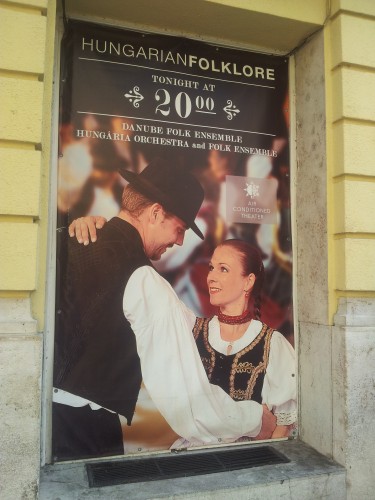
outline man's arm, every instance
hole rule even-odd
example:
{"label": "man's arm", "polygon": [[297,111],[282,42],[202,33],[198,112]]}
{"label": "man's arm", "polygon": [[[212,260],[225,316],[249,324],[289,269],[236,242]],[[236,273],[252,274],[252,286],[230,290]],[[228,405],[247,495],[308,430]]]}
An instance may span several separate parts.
{"label": "man's arm", "polygon": [[136,270],[129,280],[125,290],[123,304],[125,315],[129,321],[136,336],[138,353],[140,358],[144,384],[158,409],[176,433],[193,443],[213,444],[223,441],[233,441],[242,436],[257,437],[260,432],[263,418],[265,426],[261,434],[262,439],[270,437],[275,427],[275,419],[269,411],[254,401],[235,402],[218,386],[210,384],[200,358],[187,318],[185,309],[168,283],[150,267],[146,266]]}

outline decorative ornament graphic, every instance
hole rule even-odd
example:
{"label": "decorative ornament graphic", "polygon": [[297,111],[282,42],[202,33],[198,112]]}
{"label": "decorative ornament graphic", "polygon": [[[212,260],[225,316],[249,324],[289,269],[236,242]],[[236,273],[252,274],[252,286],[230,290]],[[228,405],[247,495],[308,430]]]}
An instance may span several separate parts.
{"label": "decorative ornament graphic", "polygon": [[227,102],[227,106],[223,108],[224,110],[227,114],[227,118],[228,120],[232,120],[240,111],[232,102],[233,101],[229,100]]}
{"label": "decorative ornament graphic", "polygon": [[246,183],[246,187],[244,189],[245,193],[246,191],[246,196],[250,196],[253,199],[260,196],[259,190],[260,186],[251,182],[249,183],[251,184]]}
{"label": "decorative ornament graphic", "polygon": [[132,103],[135,108],[138,108],[139,106],[140,100],[141,102],[144,98],[144,96],[138,91],[140,90],[138,86],[134,86],[133,90],[131,90],[127,93],[123,95],[128,99],[130,103]]}

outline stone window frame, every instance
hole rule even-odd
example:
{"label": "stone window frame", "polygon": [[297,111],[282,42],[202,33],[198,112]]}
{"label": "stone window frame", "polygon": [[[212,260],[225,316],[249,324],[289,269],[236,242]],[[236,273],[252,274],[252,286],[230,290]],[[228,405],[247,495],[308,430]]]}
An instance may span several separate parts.
{"label": "stone window frame", "polygon": [[[327,226],[326,124],[324,83],[324,31],[319,31],[290,57],[289,91],[290,99],[290,160],[292,209],[293,273],[294,335],[297,356],[298,410],[298,438],[328,456],[332,456],[332,403],[331,344],[332,326],[328,324],[328,249]],[[51,463],[51,421],[55,295],[56,223],[58,132],[58,104],[60,53],[60,43],[63,31],[63,25],[61,17],[56,24],[54,96],[52,114],[52,132],[49,219],[46,318],[46,329],[44,339],[42,393],[41,465]],[[311,236],[320,242],[320,246],[311,245]],[[319,263],[322,270],[318,278],[315,270]],[[323,361],[319,353],[323,351],[328,354]],[[164,34],[160,31],[147,29],[149,33]],[[243,51],[244,47],[228,46]],[[123,28],[136,29],[124,24]],[[318,213],[319,217],[312,217],[312,213]],[[322,405],[325,411],[322,420]],[[246,47],[249,51],[257,49]],[[309,154],[313,149],[314,157]],[[326,388],[322,394],[322,387]]]}

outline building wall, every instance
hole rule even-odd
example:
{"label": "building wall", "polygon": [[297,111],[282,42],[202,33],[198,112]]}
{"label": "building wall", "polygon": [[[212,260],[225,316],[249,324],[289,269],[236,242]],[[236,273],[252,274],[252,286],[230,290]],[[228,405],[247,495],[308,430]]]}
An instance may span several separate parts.
{"label": "building wall", "polygon": [[347,497],[353,499],[366,499],[374,497],[372,473],[375,462],[375,453],[371,444],[373,440],[375,401],[374,395],[375,379],[375,356],[373,347],[375,338],[375,220],[373,215],[375,211],[375,58],[373,48],[375,41],[375,3],[369,0],[333,0],[330,20],[325,28],[327,115],[327,168],[329,216],[328,221],[330,318],[333,317],[332,340],[332,387],[333,457],[347,468]]}
{"label": "building wall", "polygon": [[331,314],[336,312],[338,299],[349,297],[375,297],[375,259],[371,258],[375,253],[375,220],[373,216],[375,205],[375,56],[372,48],[375,42],[375,5],[373,1],[335,0],[332,4],[332,15],[326,29],[326,71],[330,78],[327,82],[327,115],[329,123],[327,131],[329,144],[327,165],[330,189],[328,201],[332,207],[329,223],[331,253],[330,257],[332,302],[331,307]]}
{"label": "building wall", "polygon": [[[264,49],[271,52],[288,53],[325,24],[324,32],[315,35],[296,52],[297,155],[296,184],[297,252],[301,421],[301,439],[348,467],[348,498],[371,498],[372,469],[375,463],[374,453],[371,449],[374,410],[373,377],[375,362],[372,345],[375,333],[375,227],[374,223],[375,191],[375,70],[374,47],[375,3],[371,0],[323,0],[306,2],[269,0],[200,0],[166,2],[154,0],[159,8],[147,9],[147,0],[129,2],[126,9],[117,2],[94,2],[87,0],[67,0],[68,13],[82,17],[88,15],[99,22],[110,22],[168,31],[233,45]],[[54,141],[52,88],[55,63],[56,0],[0,0],[0,94],[2,105],[0,117],[0,418],[0,448],[5,451],[0,466],[1,498],[33,498],[37,496],[40,456],[42,345],[46,332],[46,282],[52,286],[53,261],[47,261],[53,241],[48,211],[49,197],[55,188],[51,182],[51,147]]]}
{"label": "building wall", "polygon": [[[39,315],[31,314],[31,297],[37,303],[44,303],[46,255],[47,200],[49,195],[48,181],[51,108],[52,57],[54,46],[55,5],[53,1],[39,0],[14,1],[0,1],[0,98],[1,102],[0,125],[0,350],[0,447],[2,451],[0,467],[0,497],[6,499],[35,498],[38,490],[40,459],[40,421],[41,391],[44,307]],[[53,38],[47,36],[53,25]]]}

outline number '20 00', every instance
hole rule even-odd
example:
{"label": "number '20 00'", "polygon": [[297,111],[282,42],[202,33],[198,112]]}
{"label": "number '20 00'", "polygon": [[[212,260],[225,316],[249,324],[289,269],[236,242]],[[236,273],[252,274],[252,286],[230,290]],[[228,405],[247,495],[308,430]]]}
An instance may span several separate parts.
{"label": "number '20 00'", "polygon": [[[174,99],[174,108],[178,116],[185,118],[189,117],[192,111],[192,101],[189,95],[185,92],[179,92]],[[156,106],[155,113],[160,113],[164,116],[169,116],[171,109],[171,97],[169,92],[164,89],[158,89],[155,93],[155,97],[156,101],[162,101]],[[198,111],[205,112],[211,112],[214,108],[214,100],[210,97],[204,98],[201,96],[197,96],[195,100],[195,106]]]}

